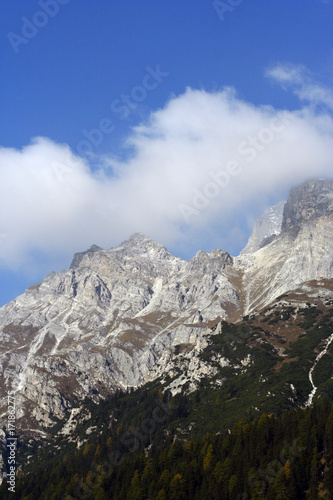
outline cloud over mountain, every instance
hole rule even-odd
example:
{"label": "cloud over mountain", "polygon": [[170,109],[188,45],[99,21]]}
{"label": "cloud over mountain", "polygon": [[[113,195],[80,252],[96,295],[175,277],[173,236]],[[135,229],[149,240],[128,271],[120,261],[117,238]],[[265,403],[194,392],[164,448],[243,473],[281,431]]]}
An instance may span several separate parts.
{"label": "cloud over mountain", "polygon": [[[97,160],[98,168],[89,166],[88,158],[76,157],[66,144],[58,144],[48,138],[38,137],[20,150],[4,147],[0,149],[1,184],[0,189],[0,260],[2,264],[13,268],[37,261],[42,256],[66,258],[76,250],[84,249],[94,243],[107,247],[117,244],[134,232],[141,231],[168,245],[178,246],[194,244],[206,238],[215,247],[221,240],[221,233],[230,238],[241,225],[238,212],[243,206],[256,206],[259,199],[283,190],[308,178],[330,176],[332,171],[332,146],[333,130],[331,93],[309,80],[302,86],[299,68],[293,69],[280,66],[270,70],[269,75],[281,83],[293,88],[301,99],[311,103],[292,111],[275,109],[270,106],[256,106],[241,99],[233,89],[227,88],[217,92],[210,92],[188,88],[185,93],[172,97],[163,109],[152,112],[148,121],[134,128],[126,143],[131,155],[125,161],[102,157]],[[218,224],[220,235],[214,232]]]}

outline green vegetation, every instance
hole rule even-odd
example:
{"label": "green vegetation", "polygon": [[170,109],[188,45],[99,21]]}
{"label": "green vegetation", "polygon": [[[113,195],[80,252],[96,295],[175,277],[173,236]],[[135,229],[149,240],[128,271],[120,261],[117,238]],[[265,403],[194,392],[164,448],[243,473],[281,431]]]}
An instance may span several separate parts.
{"label": "green vegetation", "polygon": [[[156,435],[149,452],[143,453],[143,443],[134,450],[136,430],[124,439],[123,428],[115,439],[113,433],[108,436],[104,434],[81,448],[60,453],[57,459],[45,466],[40,465],[34,474],[21,474],[17,481],[16,498],[28,500],[96,499],[139,500],[172,499],[176,500],[263,499],[332,499],[333,469],[333,404],[325,398],[318,402],[310,409],[284,412],[279,417],[263,414],[255,418],[245,418],[239,421],[228,431],[218,434],[205,434],[199,440],[179,439],[173,442],[173,436],[163,437],[161,443]],[[4,485],[0,490],[1,499],[12,498]],[[121,453],[125,445],[133,448],[130,453]]]}
{"label": "green vegetation", "polygon": [[[318,386],[314,408],[302,409],[312,388],[309,379],[309,370],[332,330],[332,308],[324,310],[310,305],[300,311],[298,318],[294,320],[304,332],[287,348],[284,357],[271,341],[285,346],[286,340],[277,334],[279,326],[293,317],[296,310],[290,306],[265,316],[268,320],[264,325],[261,319],[245,318],[241,324],[233,325],[223,321],[221,333],[213,332],[209,344],[199,356],[201,361],[212,368],[210,374],[202,378],[197,390],[188,394],[184,392],[173,397],[166,387],[171,380],[158,379],[135,391],[119,392],[98,404],[85,400],[77,417],[80,422],[69,437],[58,434],[64,422],[58,422],[51,431],[52,436],[48,444],[40,448],[22,445],[17,452],[21,461],[27,454],[34,455],[30,463],[25,465],[18,479],[15,498],[27,500],[112,499],[119,500],[174,499],[179,500],[236,499],[333,499],[333,344],[313,370],[314,383]],[[177,359],[181,361],[186,353],[186,345],[176,347]],[[13,498],[4,483],[0,490],[0,498]]]}

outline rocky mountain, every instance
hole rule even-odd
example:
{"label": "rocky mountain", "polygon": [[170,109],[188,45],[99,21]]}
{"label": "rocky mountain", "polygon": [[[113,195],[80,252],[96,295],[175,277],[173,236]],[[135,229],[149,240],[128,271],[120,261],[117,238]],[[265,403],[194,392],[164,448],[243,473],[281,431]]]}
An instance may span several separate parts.
{"label": "rocky mountain", "polygon": [[[0,390],[3,397],[10,390],[15,392],[18,426],[28,436],[44,435],[47,428],[54,424],[54,419],[63,418],[74,403],[88,397],[96,402],[118,389],[136,388],[159,377],[173,376],[168,389],[176,393],[185,383],[192,391],[203,378],[214,373],[215,367],[202,361],[199,355],[209,344],[213,328],[221,328],[221,321],[238,322],[246,315],[256,314],[287,291],[302,289],[299,301],[304,305],[304,289],[309,291],[307,298],[322,289],[320,283],[333,278],[333,246],[332,181],[317,180],[292,190],[286,204],[282,203],[271,210],[258,222],[245,252],[238,257],[232,257],[225,251],[217,250],[207,253],[200,251],[189,262],[174,256],[164,246],[141,234],[136,234],[118,246],[106,251],[94,245],[88,250],[75,255],[69,270],[50,274],[41,282],[27,289],[25,293],[0,309],[0,328],[1,350],[0,366],[1,380]],[[188,376],[178,374],[179,350],[185,355]],[[324,300],[330,300],[331,289],[328,283],[322,292]],[[2,421],[7,417],[7,400],[0,410]],[[245,368],[248,359],[248,351],[239,361]],[[231,363],[227,357],[222,356],[218,363]]]}
{"label": "rocky mountain", "polygon": [[282,229],[285,232],[302,223],[316,219],[325,216],[331,216],[333,213],[333,180],[314,180],[306,182],[299,186],[293,187],[290,192],[287,203],[285,204],[283,216]]}
{"label": "rocky mountain", "polygon": [[129,240],[110,250],[91,249],[74,257],[70,270],[48,275],[43,282],[29,288],[24,294],[2,308],[0,316],[2,349],[1,364],[1,390],[3,394],[10,388],[16,392],[18,417],[27,420],[23,425],[27,428],[36,428],[29,418],[45,424],[52,424],[50,417],[62,417],[72,398],[104,397],[116,388],[136,387],[162,373],[172,357],[172,346],[176,343],[200,343],[203,330],[213,318],[217,321],[240,308],[235,281],[237,277],[232,265],[233,261],[228,253],[218,250],[209,253],[199,252],[189,263],[172,255],[161,245],[141,234],[136,234]]}
{"label": "rocky mountain", "polygon": [[261,216],[256,221],[253,231],[245,248],[241,252],[242,254],[247,253],[252,253],[269,243],[275,236],[280,234],[283,216],[284,207],[287,201],[282,201],[272,207],[267,208]]}
{"label": "rocky mountain", "polygon": [[244,283],[243,288],[245,292],[244,309],[246,314],[267,304],[280,295],[293,288],[300,283],[315,279],[332,278],[333,274],[333,249],[332,245],[333,231],[333,213],[332,209],[333,191],[333,182],[329,180],[308,181],[300,186],[292,189],[284,208],[280,234],[274,238],[270,243],[252,254],[241,256],[240,263],[244,270]]}
{"label": "rocky mountain", "polygon": [[[332,447],[333,415],[332,403],[333,385],[333,280],[320,280],[303,284],[274,301],[267,307],[244,318],[236,324],[223,321],[205,333],[205,345],[200,348],[187,344],[174,345],[174,357],[163,375],[133,391],[118,392],[95,404],[89,399],[76,402],[66,416],[50,429],[46,440],[23,442],[19,436],[18,462],[23,470],[17,481],[17,498],[64,499],[105,498],[138,498],[137,492],[131,485],[145,484],[146,490],[139,498],[170,498],[158,494],[161,484],[146,478],[154,470],[159,455],[163,485],[167,488],[166,475],[171,482],[179,470],[189,487],[182,498],[230,498],[227,489],[229,480],[217,481],[225,486],[225,491],[216,490],[216,474],[218,470],[218,450],[229,450],[234,456],[234,466],[228,469],[243,478],[245,471],[236,469],[237,464],[243,466],[240,456],[247,452],[245,482],[239,484],[238,496],[246,498],[257,496],[259,483],[263,499],[272,485],[288,458],[293,467],[291,483],[298,486],[299,493],[292,498],[305,498],[312,483],[311,498],[317,498],[316,491],[321,490],[320,498],[331,498],[333,451]],[[191,478],[198,484],[198,465],[212,478],[205,482],[200,494],[193,496],[193,487],[189,485]],[[0,498],[12,498],[5,485],[0,488]],[[258,462],[260,482],[253,481],[254,468]],[[258,460],[258,442],[263,457],[267,457],[267,463]],[[4,445],[4,462],[8,460],[8,451]],[[169,472],[178,456],[178,462],[170,476]],[[212,491],[206,494],[207,484],[213,484]],[[275,454],[267,446],[274,444]],[[188,455],[196,449],[198,456]],[[220,465],[229,463],[222,457]],[[181,449],[185,453],[179,461]],[[311,474],[315,467],[319,474]],[[213,467],[206,467],[213,460]],[[283,492],[289,491],[289,483]],[[213,450],[209,443],[215,443]]]}

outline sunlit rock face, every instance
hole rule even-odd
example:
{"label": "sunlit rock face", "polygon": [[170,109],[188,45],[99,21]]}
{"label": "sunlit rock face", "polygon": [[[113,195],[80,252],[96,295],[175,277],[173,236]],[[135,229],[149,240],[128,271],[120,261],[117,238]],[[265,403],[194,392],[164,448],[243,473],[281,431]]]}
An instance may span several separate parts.
{"label": "sunlit rock face", "polygon": [[237,287],[234,283],[233,260],[227,252],[216,250],[210,253],[200,252],[188,262],[172,255],[161,245],[141,234],[136,234],[127,241],[109,251],[93,246],[87,251],[75,255],[70,270],[50,274],[40,283],[31,287],[23,294],[0,310],[2,395],[8,390],[16,391],[18,417],[26,421],[25,426],[35,426],[34,420],[47,425],[52,423],[51,417],[61,417],[74,399],[88,396],[95,399],[105,396],[117,388],[136,387],[164,372],[173,354],[173,345],[181,343],[200,344],[203,331],[216,321],[239,309],[240,305]]}
{"label": "sunlit rock face", "polygon": [[[0,385],[1,395],[5,396],[9,390],[16,391],[17,419],[22,429],[37,431],[52,424],[52,417],[62,417],[74,400],[89,397],[96,400],[109,394],[118,388],[135,387],[173,370],[175,345],[186,345],[193,380],[207,369],[196,360],[197,355],[207,344],[207,333],[222,319],[237,321],[245,314],[263,307],[280,295],[301,283],[316,279],[333,277],[333,225],[331,181],[313,181],[292,190],[288,200],[268,210],[256,225],[246,251],[236,258],[221,250],[214,250],[210,253],[199,251],[189,262],[174,256],[163,246],[142,234],[136,234],[115,248],[104,250],[94,245],[88,250],[75,255],[69,270],[50,274],[41,282],[27,289],[25,293],[0,309]],[[4,420],[7,411],[4,405],[0,411]]]}
{"label": "sunlit rock face", "polygon": [[332,278],[333,274],[333,180],[318,180],[310,181],[292,189],[284,208],[280,234],[273,238],[271,242],[250,255],[245,254],[240,263],[244,267],[243,289],[245,293],[245,312],[264,306],[283,293],[293,288],[300,283],[314,279],[327,278]]}

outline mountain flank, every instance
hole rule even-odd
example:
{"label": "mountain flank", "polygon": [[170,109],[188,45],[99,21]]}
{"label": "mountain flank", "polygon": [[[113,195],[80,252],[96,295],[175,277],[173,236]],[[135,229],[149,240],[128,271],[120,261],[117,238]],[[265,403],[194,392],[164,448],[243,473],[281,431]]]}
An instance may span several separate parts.
{"label": "mountain flank", "polygon": [[[94,245],[84,252],[75,254],[69,270],[49,274],[42,282],[27,289],[25,293],[0,309],[1,369],[0,389],[3,399],[8,391],[15,391],[18,425],[23,436],[35,438],[46,435],[56,421],[64,419],[73,406],[86,398],[96,403],[117,391],[135,389],[162,377],[174,379],[167,387],[174,394],[183,386],[189,391],[197,390],[203,378],[212,375],[216,367],[203,361],[199,355],[208,347],[213,331],[219,331],[222,336],[227,324],[240,324],[244,317],[253,317],[272,307],[281,296],[293,292],[293,315],[298,315],[307,305],[331,300],[333,271],[333,180],[312,180],[291,190],[288,200],[266,211],[257,224],[247,246],[239,257],[233,257],[219,248],[209,253],[199,251],[189,262],[174,256],[162,245],[139,233],[114,248],[106,250]],[[276,366],[284,365],[285,347],[302,335],[302,331],[287,322],[289,330],[279,342],[279,332],[269,330],[266,337],[246,344],[240,364],[245,370],[254,345],[269,344],[279,359]],[[308,375],[310,367],[306,364],[303,397],[294,400],[295,404],[303,405],[312,388]],[[184,353],[188,375],[178,375],[179,353]],[[224,354],[219,362],[233,364],[230,352]],[[231,369],[229,375],[221,378],[221,385],[235,375]],[[4,404],[0,410],[5,423],[6,408]]]}

